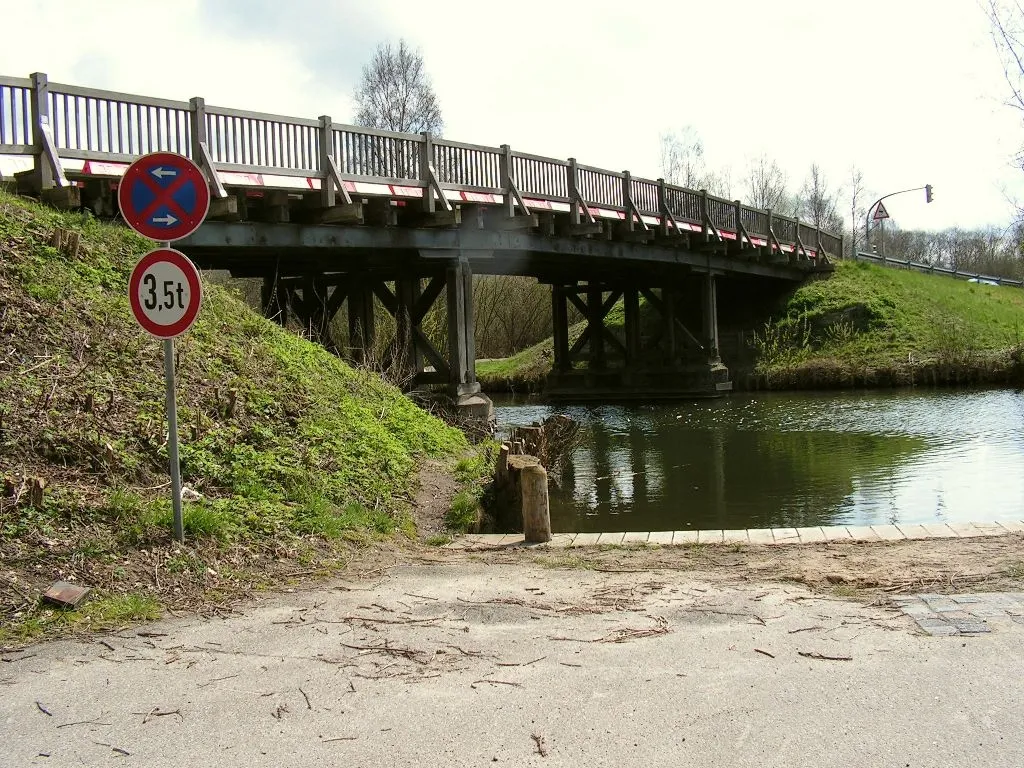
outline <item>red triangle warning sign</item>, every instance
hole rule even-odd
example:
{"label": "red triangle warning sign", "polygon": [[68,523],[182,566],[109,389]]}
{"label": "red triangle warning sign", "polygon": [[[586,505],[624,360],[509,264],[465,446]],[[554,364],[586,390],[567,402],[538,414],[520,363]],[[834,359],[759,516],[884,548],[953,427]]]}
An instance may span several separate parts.
{"label": "red triangle warning sign", "polygon": [[885,219],[890,217],[883,203],[879,202],[877,206],[873,215],[873,220],[878,220]]}

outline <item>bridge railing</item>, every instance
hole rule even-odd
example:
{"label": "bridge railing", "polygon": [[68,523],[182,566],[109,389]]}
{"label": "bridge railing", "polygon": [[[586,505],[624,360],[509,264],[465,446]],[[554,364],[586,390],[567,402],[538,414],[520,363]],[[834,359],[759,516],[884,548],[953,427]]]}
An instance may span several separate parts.
{"label": "bridge railing", "polygon": [[40,186],[67,183],[61,160],[127,162],[152,151],[176,152],[191,157],[213,178],[222,172],[310,179],[310,187],[360,181],[421,191],[422,195],[435,194],[434,183],[443,190],[494,195],[519,192],[524,198],[585,207],[614,218],[642,216],[647,223],[684,224],[688,230],[716,231],[737,239],[743,234],[773,246],[842,255],[842,235],[820,231],[807,223],[678,186],[564,160],[514,151],[507,146],[489,147],[418,134],[407,134],[335,123],[327,115],[314,120],[205,105],[203,98],[176,101],[48,82],[46,75],[37,73],[28,78],[0,77],[0,155],[33,155]]}
{"label": "bridge railing", "polygon": [[0,154],[21,155],[35,155],[34,139],[32,126],[31,81],[27,79],[6,77],[0,76]]}
{"label": "bridge railing", "polygon": [[64,84],[49,83],[46,94],[52,135],[61,157],[81,159],[101,158],[117,161],[130,161],[140,155],[155,151],[163,151],[190,154],[191,111],[189,103],[160,99],[146,98]]}
{"label": "bridge railing", "polygon": [[569,201],[569,175],[570,162],[518,152],[511,152],[510,172],[522,194],[563,203]]}
{"label": "bridge railing", "polygon": [[320,121],[262,113],[249,112],[202,104],[200,117],[205,130],[205,142],[218,169],[246,173],[274,173],[284,175],[306,176],[319,174],[320,157]]}

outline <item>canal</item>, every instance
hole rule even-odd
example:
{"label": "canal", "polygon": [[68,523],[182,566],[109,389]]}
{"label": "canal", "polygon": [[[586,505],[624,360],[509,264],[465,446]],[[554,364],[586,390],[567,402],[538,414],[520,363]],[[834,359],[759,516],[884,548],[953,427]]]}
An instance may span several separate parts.
{"label": "canal", "polygon": [[1015,520],[1024,520],[1024,393],[1007,390],[980,391],[906,391],[819,393],[738,393],[722,399],[642,405],[611,404],[567,406],[511,399],[495,401],[499,428],[529,424],[557,413],[565,413],[581,423],[581,440],[552,475],[550,494],[552,525],[556,532],[681,530]]}

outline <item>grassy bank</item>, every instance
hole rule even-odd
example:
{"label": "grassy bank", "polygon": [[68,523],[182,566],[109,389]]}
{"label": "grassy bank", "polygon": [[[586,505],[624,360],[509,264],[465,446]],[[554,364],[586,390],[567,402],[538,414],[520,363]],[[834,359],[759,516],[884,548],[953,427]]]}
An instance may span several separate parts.
{"label": "grassy bank", "polygon": [[[989,286],[859,262],[839,262],[830,278],[807,282],[784,297],[766,322],[757,328],[740,329],[746,346],[741,360],[725,360],[731,365],[737,387],[766,389],[1018,383],[1024,378],[1024,291],[1016,288]],[[524,392],[541,390],[552,361],[552,341],[548,339],[507,359],[479,361],[477,375],[486,390]],[[621,315],[613,315],[607,324],[614,333],[621,334]],[[573,327],[572,337],[582,332],[583,324]]]}
{"label": "grassy bank", "polygon": [[831,278],[804,284],[787,297],[777,316],[751,335],[757,359],[752,384],[771,388],[975,384],[1004,384],[1020,380],[1024,358],[1024,290],[984,285],[859,262],[840,262]]}
{"label": "grassy bank", "polygon": [[[359,544],[412,528],[408,505],[420,459],[431,457],[451,461],[467,447],[463,435],[429,415],[377,377],[352,369],[328,352],[266,321],[221,286],[206,283],[203,308],[195,327],[177,342],[179,422],[183,481],[192,492],[185,508],[186,546],[170,541],[161,345],[137,327],[127,305],[127,276],[136,259],[152,245],[125,229],[54,211],[0,192],[0,540],[0,646],[62,627],[105,625],[155,615],[164,606],[228,598],[255,587],[340,568]],[[52,612],[37,602],[38,591],[57,578],[93,586],[95,597],[76,612]],[[80,236],[78,248],[60,243],[56,232]],[[41,502],[30,492],[38,477],[45,483]]]}

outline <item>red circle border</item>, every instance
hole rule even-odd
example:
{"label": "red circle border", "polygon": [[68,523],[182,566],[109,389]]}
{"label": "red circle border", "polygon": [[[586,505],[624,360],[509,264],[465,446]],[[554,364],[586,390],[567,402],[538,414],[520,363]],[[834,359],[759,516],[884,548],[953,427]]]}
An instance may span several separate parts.
{"label": "red circle border", "polygon": [[[155,152],[143,156],[134,161],[126,170],[119,183],[117,193],[119,209],[126,224],[140,235],[158,242],[170,242],[182,239],[192,234],[201,226],[209,211],[210,201],[210,193],[208,183],[200,168],[189,157],[171,152]],[[138,176],[144,175],[155,165],[170,164],[180,169],[191,178],[204,202],[198,206],[194,214],[170,228],[157,230],[143,221],[139,220],[140,211],[135,211],[131,206],[130,200],[126,200],[130,186]]]}
{"label": "red circle border", "polygon": [[[184,253],[170,248],[160,248],[146,253],[133,269],[129,281],[129,300],[134,317],[141,327],[150,334],[161,339],[170,339],[180,335],[189,329],[197,317],[202,298],[202,289],[198,269]],[[138,296],[138,289],[145,271],[155,263],[160,261],[167,261],[178,267],[185,275],[190,287],[190,304],[184,315],[176,322],[170,325],[161,325],[152,321],[145,315]]]}

